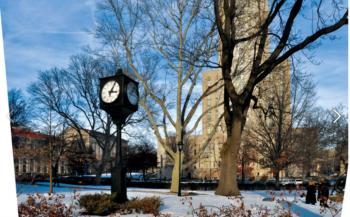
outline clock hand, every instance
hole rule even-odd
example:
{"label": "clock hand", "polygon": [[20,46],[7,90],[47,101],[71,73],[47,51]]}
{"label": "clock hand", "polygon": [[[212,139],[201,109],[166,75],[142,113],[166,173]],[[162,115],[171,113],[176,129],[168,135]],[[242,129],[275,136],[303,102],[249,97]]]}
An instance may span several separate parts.
{"label": "clock hand", "polygon": [[110,94],[117,91],[113,91],[114,88],[117,82],[118,81],[115,81],[112,87],[109,92],[109,95],[112,95]]}

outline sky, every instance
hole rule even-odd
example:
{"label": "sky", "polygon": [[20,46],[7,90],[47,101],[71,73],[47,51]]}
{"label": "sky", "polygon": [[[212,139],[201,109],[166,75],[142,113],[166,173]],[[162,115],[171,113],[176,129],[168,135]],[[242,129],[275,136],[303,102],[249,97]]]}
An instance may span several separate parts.
{"label": "sky", "polygon": [[[77,53],[83,47],[88,45],[93,46],[97,43],[92,33],[94,29],[94,12],[96,8],[94,0],[22,0],[12,1],[0,0],[0,8],[2,16],[8,89],[13,88],[20,88],[25,90],[31,82],[35,81],[38,72],[55,66],[59,67],[63,67],[67,66],[70,56]],[[334,34],[338,38],[335,40],[324,40],[315,51],[314,58],[319,64],[317,65],[306,62],[304,66],[305,70],[311,73],[316,84],[318,97],[317,105],[330,109],[341,103],[347,106],[348,102],[347,94],[348,78],[347,68],[348,62],[347,26]]]}
{"label": "sky", "polygon": [[94,44],[94,38],[92,34],[94,23],[94,15],[95,5],[94,1],[78,0],[73,1],[69,0],[28,0],[10,1],[0,0],[0,8],[3,19],[3,25],[5,53],[5,58],[7,73],[8,88],[20,88],[25,89],[30,83],[34,81],[39,70],[44,70],[54,66],[63,67],[68,64],[70,56],[77,53],[83,46]]}

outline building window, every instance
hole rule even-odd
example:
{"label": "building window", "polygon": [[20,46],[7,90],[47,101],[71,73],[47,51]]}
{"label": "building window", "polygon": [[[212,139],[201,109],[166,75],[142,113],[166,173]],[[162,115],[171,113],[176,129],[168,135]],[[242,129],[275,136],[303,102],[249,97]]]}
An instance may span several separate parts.
{"label": "building window", "polygon": [[32,158],[29,162],[29,172],[33,172],[34,168],[34,161]]}
{"label": "building window", "polygon": [[209,124],[208,129],[208,133],[210,134],[212,130],[212,128]]}

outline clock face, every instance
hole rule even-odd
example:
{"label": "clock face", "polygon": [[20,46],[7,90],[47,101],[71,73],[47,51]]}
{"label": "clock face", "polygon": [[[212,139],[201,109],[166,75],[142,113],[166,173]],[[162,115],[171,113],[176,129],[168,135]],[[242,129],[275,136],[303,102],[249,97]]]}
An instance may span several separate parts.
{"label": "clock face", "polygon": [[107,103],[111,103],[115,101],[118,97],[120,92],[120,87],[117,81],[111,80],[104,84],[104,85],[101,91],[101,98],[103,102]]}
{"label": "clock face", "polygon": [[138,98],[137,87],[134,82],[129,82],[127,86],[127,96],[129,101],[132,105],[136,105],[138,102]]}

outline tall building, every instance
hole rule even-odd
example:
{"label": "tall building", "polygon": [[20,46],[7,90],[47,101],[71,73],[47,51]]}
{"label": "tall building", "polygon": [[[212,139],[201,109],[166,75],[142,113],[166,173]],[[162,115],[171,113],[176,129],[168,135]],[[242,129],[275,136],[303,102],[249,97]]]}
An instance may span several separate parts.
{"label": "tall building", "polygon": [[[284,63],[255,88],[254,95],[258,97],[258,104],[266,108],[277,99],[273,99],[276,94],[275,91],[287,93],[286,98],[286,103],[290,104],[290,71],[288,63]],[[202,106],[202,112],[205,114],[202,121],[202,133],[203,138],[209,137],[215,123],[223,112],[224,110],[224,106],[219,104],[223,102],[223,87],[220,90],[215,92],[203,99]],[[216,130],[208,150],[206,151],[207,155],[200,159],[197,165],[205,159],[211,159],[211,167],[203,168],[205,170],[218,171],[220,163],[220,150],[226,139],[226,133],[224,120],[223,117],[220,123]],[[242,147],[246,141],[247,143],[247,137],[246,132],[257,126],[257,120],[258,116],[264,115],[261,110],[252,108],[254,103],[252,102],[247,115],[247,119],[242,138]],[[263,168],[259,163],[253,161],[249,161],[245,168],[250,168],[250,176],[257,178],[264,176],[272,177],[270,169]],[[214,84],[221,79],[221,71],[216,70],[203,73],[202,87],[204,92],[207,88]],[[206,177],[219,178],[218,173],[212,174],[205,174]],[[248,153],[253,155],[257,158],[262,157],[257,153]],[[218,106],[214,109],[209,111],[207,110],[214,106]],[[290,117],[287,117],[287,124],[290,119]],[[254,150],[250,150],[250,152],[254,152]]]}

